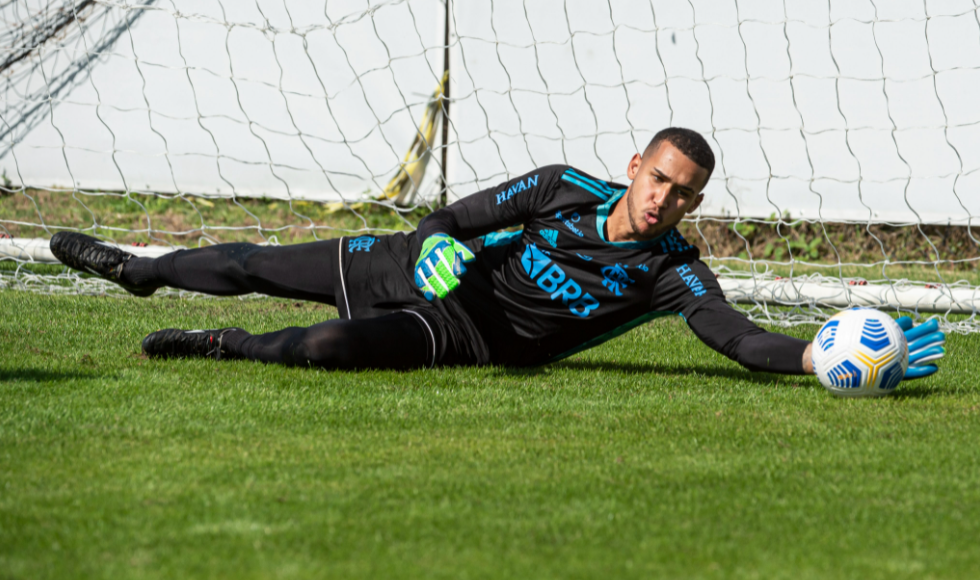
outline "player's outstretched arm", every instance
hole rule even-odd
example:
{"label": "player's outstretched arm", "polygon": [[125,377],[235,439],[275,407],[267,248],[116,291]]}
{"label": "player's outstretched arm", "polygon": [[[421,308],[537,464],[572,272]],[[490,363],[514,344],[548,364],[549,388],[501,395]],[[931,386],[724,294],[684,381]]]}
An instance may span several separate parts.
{"label": "player's outstretched arm", "polygon": [[[683,266],[669,270],[660,285],[662,302],[654,304],[656,310],[672,310],[683,314],[692,330],[704,343],[750,370],[789,374],[815,374],[812,359],[813,343],[761,329],[728,304],[711,270],[699,260]],[[909,366],[903,380],[909,380],[930,376],[939,370],[934,363],[945,355],[945,334],[939,330],[938,320],[933,319],[915,327],[910,317],[901,317],[895,321],[904,331],[909,351]],[[699,291],[692,291],[694,280]]]}
{"label": "player's outstretched arm", "polygon": [[415,283],[423,293],[426,299],[432,301],[435,297],[444,298],[460,284],[459,279],[466,271],[465,263],[475,260],[475,255],[465,244],[446,234],[437,233],[429,236],[423,242],[419,257],[415,266]]}
{"label": "player's outstretched arm", "polygon": [[700,259],[683,263],[674,263],[667,267],[658,281],[651,306],[654,311],[672,311],[681,314],[697,337],[709,347],[738,363],[749,370],[775,373],[800,375],[813,373],[808,341],[762,329],[728,303],[714,273]]}
{"label": "player's outstretched arm", "polygon": [[759,327],[729,305],[721,295],[705,301],[699,309],[687,318],[688,324],[697,337],[708,346],[751,371],[768,372],[782,374],[814,374],[810,354],[811,342],[774,332],[769,332]]}

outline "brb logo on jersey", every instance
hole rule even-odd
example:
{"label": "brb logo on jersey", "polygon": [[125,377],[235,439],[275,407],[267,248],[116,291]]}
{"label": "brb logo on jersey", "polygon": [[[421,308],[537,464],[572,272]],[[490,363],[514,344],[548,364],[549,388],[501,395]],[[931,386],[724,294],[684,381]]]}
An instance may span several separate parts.
{"label": "brb logo on jersey", "polygon": [[535,175],[524,180],[519,181],[515,184],[511,185],[506,191],[496,194],[496,204],[499,205],[515,196],[518,193],[530,189],[538,184],[538,175]]}
{"label": "brb logo on jersey", "polygon": [[689,265],[685,264],[675,268],[675,269],[686,284],[690,288],[694,295],[699,297],[706,293],[706,291],[702,283],[699,279],[696,274],[693,273]]}
{"label": "brb logo on jersey", "polygon": [[529,244],[526,248],[521,260],[524,269],[531,279],[535,281],[538,287],[550,294],[551,300],[561,299],[564,304],[568,305],[571,312],[580,317],[586,317],[601,304],[587,292],[583,295],[581,286],[566,275],[559,265],[552,262],[551,258],[534,244]]}

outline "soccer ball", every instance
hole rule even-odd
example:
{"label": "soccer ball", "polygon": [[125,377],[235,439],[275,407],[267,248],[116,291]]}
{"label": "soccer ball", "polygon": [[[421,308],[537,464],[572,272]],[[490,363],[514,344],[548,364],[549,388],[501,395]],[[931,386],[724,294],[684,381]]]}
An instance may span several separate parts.
{"label": "soccer ball", "polygon": [[830,319],[817,333],[812,349],[812,362],[819,381],[827,389],[838,396],[853,397],[884,396],[891,393],[903,378],[908,366],[908,349],[904,333],[897,323],[888,315],[870,308],[857,308],[841,312]]}

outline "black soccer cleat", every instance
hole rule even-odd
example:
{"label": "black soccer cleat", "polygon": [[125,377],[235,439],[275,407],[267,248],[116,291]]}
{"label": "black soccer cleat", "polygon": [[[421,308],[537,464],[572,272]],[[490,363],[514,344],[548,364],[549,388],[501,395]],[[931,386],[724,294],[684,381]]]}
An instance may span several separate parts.
{"label": "black soccer cleat", "polygon": [[222,338],[226,332],[242,329],[236,328],[226,328],[210,330],[195,330],[165,329],[150,334],[142,340],[142,349],[145,354],[151,357],[168,358],[211,358],[218,360],[228,357],[230,353],[222,349]]}
{"label": "black soccer cleat", "polygon": [[91,236],[75,232],[58,232],[51,239],[49,246],[51,251],[58,260],[71,268],[93,274],[117,283],[133,295],[144,297],[149,296],[155,292],[158,287],[138,287],[123,283],[121,278],[124,265],[135,256],[116,247]]}

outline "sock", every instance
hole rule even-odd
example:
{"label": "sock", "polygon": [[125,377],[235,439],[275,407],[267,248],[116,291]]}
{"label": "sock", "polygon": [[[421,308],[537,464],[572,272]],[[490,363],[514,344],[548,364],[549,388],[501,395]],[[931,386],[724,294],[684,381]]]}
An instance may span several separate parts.
{"label": "sock", "polygon": [[138,287],[151,285],[157,278],[155,271],[153,258],[144,258],[134,257],[124,264],[121,276],[121,281],[129,285]]}

